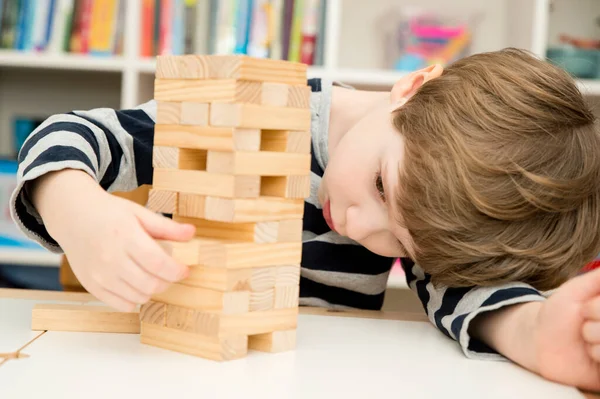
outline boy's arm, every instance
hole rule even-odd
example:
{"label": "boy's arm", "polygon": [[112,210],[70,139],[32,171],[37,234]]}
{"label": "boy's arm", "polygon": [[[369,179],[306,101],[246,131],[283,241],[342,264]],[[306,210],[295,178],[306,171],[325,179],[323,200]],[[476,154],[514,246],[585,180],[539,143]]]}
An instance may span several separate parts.
{"label": "boy's arm", "polygon": [[[479,316],[490,314],[496,314],[498,309],[517,309],[517,304],[545,301],[545,297],[541,293],[530,286],[522,283],[513,283],[498,287],[474,287],[458,288],[436,287],[430,282],[430,276],[424,273],[422,269],[409,260],[402,259],[402,265],[406,274],[407,282],[410,288],[417,293],[430,320],[435,326],[447,336],[459,343],[465,355],[470,358],[491,358],[502,359],[506,354],[490,347],[490,341],[482,337],[481,333],[474,335],[472,326],[475,320],[479,321]],[[511,319],[516,316],[511,313]]]}
{"label": "boy's arm", "polygon": [[88,174],[106,191],[129,191],[141,185],[151,183],[152,175],[152,148],[156,110],[156,104],[152,101],[135,109],[119,111],[105,108],[54,115],[49,118],[28,137],[20,151],[18,161],[17,186],[11,197],[11,214],[17,225],[23,233],[53,252],[61,252],[59,245],[49,234],[41,217],[31,201],[31,187],[37,179],[52,172],[68,169],[80,170]]}

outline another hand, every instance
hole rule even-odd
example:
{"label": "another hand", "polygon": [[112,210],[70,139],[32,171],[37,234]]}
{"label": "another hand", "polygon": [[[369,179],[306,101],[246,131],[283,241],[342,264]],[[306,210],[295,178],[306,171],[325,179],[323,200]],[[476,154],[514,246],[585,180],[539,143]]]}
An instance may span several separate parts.
{"label": "another hand", "polygon": [[580,276],[568,282],[558,289],[542,306],[538,317],[536,339],[537,345],[539,373],[546,378],[554,381],[588,390],[600,391],[600,269]]}
{"label": "another hand", "polygon": [[545,378],[562,384],[594,391],[600,391],[600,269],[577,277],[569,281],[556,290],[550,297],[542,302],[531,302],[512,306],[478,316],[471,325],[473,335],[484,341],[491,347],[521,366],[539,374]]}
{"label": "another hand", "polygon": [[176,262],[155,240],[188,241],[194,236],[194,226],[177,223],[130,201],[106,193],[87,174],[77,171],[63,171],[42,181],[35,191],[34,202],[44,221],[48,230],[64,251],[75,274],[86,290],[108,305],[122,311],[131,311],[139,304],[146,303],[152,295],[163,291],[173,282],[179,281],[187,276],[188,268]]}

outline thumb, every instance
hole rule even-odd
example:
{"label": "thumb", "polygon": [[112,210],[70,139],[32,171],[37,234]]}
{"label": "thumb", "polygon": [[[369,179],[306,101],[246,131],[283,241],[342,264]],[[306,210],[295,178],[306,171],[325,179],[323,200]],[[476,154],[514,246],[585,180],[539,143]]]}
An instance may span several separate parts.
{"label": "thumb", "polygon": [[136,210],[136,215],[143,228],[155,239],[175,241],[186,241],[191,240],[194,236],[196,230],[195,225],[179,223],[161,215],[153,212],[145,208],[141,207]]}
{"label": "thumb", "polygon": [[559,289],[564,293],[568,295],[571,299],[578,301],[586,301],[600,295],[600,268],[592,271],[582,274],[572,279],[566,283]]}

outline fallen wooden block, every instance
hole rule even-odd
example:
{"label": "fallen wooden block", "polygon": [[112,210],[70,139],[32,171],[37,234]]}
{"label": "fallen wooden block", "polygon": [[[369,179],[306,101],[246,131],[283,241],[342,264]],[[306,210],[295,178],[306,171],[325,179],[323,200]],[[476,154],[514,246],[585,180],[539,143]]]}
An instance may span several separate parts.
{"label": "fallen wooden block", "polygon": [[186,55],[182,56],[157,56],[156,78],[161,79],[233,79],[280,83],[294,85],[306,85],[306,79],[307,65],[300,63],[293,63],[288,61],[256,58],[240,55]]}
{"label": "fallen wooden block", "polygon": [[119,333],[140,333],[139,312],[127,313],[119,312],[107,307],[86,305],[38,304],[34,306],[32,313],[32,330],[37,331],[63,331],[86,332]]}

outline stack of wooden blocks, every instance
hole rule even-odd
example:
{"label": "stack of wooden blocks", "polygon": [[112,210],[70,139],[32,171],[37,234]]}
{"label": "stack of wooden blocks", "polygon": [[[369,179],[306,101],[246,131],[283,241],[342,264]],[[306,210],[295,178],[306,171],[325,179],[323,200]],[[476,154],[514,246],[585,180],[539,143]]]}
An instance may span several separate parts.
{"label": "stack of wooden blocks", "polygon": [[155,87],[157,114],[153,155],[154,176],[147,206],[154,211],[173,215],[173,220],[194,224],[197,229],[196,237],[190,242],[162,242],[174,258],[190,267],[189,276],[151,299],[140,311],[142,343],[215,360],[228,360],[246,356],[248,349],[273,352],[289,350],[295,347],[297,325],[304,202],[310,191],[310,89],[307,85],[305,65],[289,62],[238,56],[211,56],[188,55],[158,57]]}

